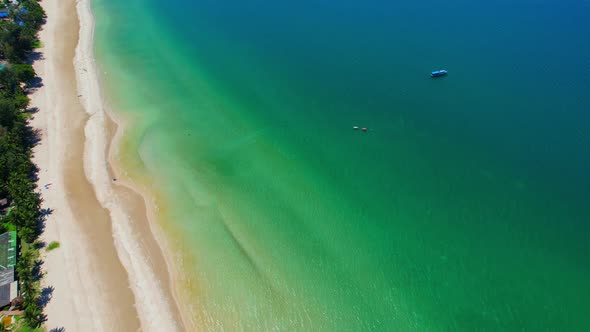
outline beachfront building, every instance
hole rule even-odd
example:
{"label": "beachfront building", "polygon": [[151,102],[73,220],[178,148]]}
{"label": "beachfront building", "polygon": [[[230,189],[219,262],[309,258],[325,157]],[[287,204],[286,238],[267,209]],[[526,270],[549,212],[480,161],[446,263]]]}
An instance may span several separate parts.
{"label": "beachfront building", "polygon": [[0,308],[7,305],[18,296],[18,284],[15,278],[15,273],[17,241],[16,231],[10,231],[0,235]]}

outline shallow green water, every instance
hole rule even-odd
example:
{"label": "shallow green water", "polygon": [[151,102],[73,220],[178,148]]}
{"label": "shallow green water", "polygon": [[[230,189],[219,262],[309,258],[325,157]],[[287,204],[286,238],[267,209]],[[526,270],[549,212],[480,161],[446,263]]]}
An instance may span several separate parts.
{"label": "shallow green water", "polygon": [[[590,295],[590,269],[588,233],[590,181],[589,88],[588,4],[573,1],[559,5],[529,1],[497,3],[493,8],[465,1],[442,5],[428,0],[419,4],[348,1],[251,2],[181,1],[171,7],[151,0],[95,1],[97,54],[105,76],[107,94],[118,111],[135,121],[123,147],[128,168],[161,195],[162,223],[183,255],[184,289],[195,306],[187,310],[209,330],[444,331],[586,331],[590,326],[590,316],[585,301]],[[430,80],[429,71],[445,67],[451,73],[444,79]],[[356,125],[370,128],[366,133],[351,129]]]}

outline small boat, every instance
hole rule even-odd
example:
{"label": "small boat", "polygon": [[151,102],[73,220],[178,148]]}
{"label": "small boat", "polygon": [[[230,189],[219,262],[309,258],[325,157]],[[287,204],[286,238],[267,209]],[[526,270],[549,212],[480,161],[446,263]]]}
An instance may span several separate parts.
{"label": "small boat", "polygon": [[431,73],[431,77],[439,77],[447,75],[447,71],[445,70],[437,70],[432,72]]}

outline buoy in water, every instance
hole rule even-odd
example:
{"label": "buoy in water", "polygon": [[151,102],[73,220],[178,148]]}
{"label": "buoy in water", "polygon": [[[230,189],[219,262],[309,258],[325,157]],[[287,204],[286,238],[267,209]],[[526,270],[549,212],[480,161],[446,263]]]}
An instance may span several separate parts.
{"label": "buoy in water", "polygon": [[354,131],[355,130],[358,130],[360,128],[357,126],[353,126]]}
{"label": "buoy in water", "polygon": [[367,131],[367,129],[368,128],[364,127],[360,129],[363,131]]}

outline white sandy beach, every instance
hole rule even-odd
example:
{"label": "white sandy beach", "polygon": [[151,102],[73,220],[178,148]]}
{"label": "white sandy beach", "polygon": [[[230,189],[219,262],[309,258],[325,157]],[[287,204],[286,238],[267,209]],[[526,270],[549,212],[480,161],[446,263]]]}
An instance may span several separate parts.
{"label": "white sandy beach", "polygon": [[60,241],[60,248],[43,254],[45,277],[42,285],[53,289],[52,298],[45,309],[47,330],[63,328],[67,331],[169,331],[184,330],[180,313],[172,294],[170,278],[162,252],[150,231],[143,198],[128,188],[114,184],[108,161],[108,149],[112,136],[111,123],[101,97],[93,54],[93,21],[89,0],[45,0],[41,2],[48,15],[47,22],[40,34],[43,47],[39,50],[43,57],[34,63],[35,70],[42,79],[43,86],[31,95],[31,106],[39,109],[30,124],[41,132],[41,142],[34,150],[35,162],[39,168],[39,187],[44,201],[42,206],[53,211],[46,220],[46,228],[42,238],[45,242]]}

